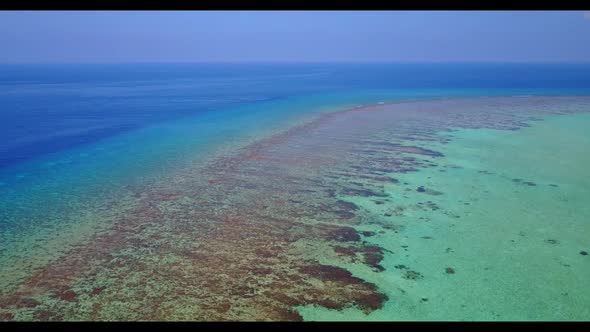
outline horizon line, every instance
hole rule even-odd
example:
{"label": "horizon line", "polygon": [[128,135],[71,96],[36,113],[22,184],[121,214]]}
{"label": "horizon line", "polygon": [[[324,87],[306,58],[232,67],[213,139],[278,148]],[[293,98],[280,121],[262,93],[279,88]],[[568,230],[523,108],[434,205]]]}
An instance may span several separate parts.
{"label": "horizon line", "polygon": [[369,60],[365,61],[343,60],[296,61],[284,60],[263,60],[241,61],[216,61],[211,61],[114,61],[72,61],[68,62],[64,61],[50,61],[46,62],[38,61],[30,61],[8,62],[0,61],[0,65],[91,65],[126,64],[124,65],[133,64],[590,64],[590,60],[584,61],[575,60],[561,61],[544,60],[540,61],[534,60],[530,61],[506,60],[459,60],[437,61],[408,61],[382,60],[377,61]]}

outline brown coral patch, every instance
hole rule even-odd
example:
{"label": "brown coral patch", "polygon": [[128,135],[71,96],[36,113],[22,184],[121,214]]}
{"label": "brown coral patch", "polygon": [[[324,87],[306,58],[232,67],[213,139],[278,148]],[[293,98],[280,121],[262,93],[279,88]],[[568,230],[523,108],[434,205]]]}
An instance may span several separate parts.
{"label": "brown coral patch", "polygon": [[335,241],[344,242],[349,242],[347,241],[353,242],[360,241],[360,237],[358,231],[351,227],[340,227],[336,229],[328,232],[326,239]]}
{"label": "brown coral patch", "polygon": [[369,246],[365,246],[362,248],[364,257],[364,260],[366,264],[372,267],[377,271],[381,271],[385,270],[384,267],[379,264],[382,260],[384,256],[382,247],[371,245]]}
{"label": "brown coral patch", "polygon": [[75,291],[71,290],[65,290],[67,291],[63,291],[56,293],[56,297],[66,301],[71,302],[75,301],[78,296],[78,295]]}
{"label": "brown coral patch", "polygon": [[376,293],[370,293],[360,298],[355,302],[358,307],[366,312],[379,309],[383,307],[383,304],[390,298],[386,294],[380,293],[374,292]]}
{"label": "brown coral patch", "polygon": [[10,321],[14,319],[14,315],[12,313],[6,312],[4,313],[0,313],[0,321]]}
{"label": "brown coral patch", "polygon": [[41,310],[35,314],[35,319],[39,320],[40,321],[59,321],[63,320],[63,317],[59,314],[58,313],[46,310]]}
{"label": "brown coral patch", "polygon": [[32,308],[36,307],[41,304],[40,302],[34,299],[28,297],[24,297],[17,300],[15,304],[17,308]]}
{"label": "brown coral patch", "polygon": [[327,281],[335,281],[340,282],[344,284],[360,284],[364,282],[362,279],[352,276],[352,273],[340,267],[320,264],[314,264],[310,265],[304,265],[298,270],[303,273],[322,280]]}
{"label": "brown coral patch", "polygon": [[339,246],[334,246],[333,248],[335,253],[336,253],[341,256],[345,256],[354,257],[356,256],[356,252],[355,248]]}
{"label": "brown coral patch", "polygon": [[93,289],[90,293],[91,296],[95,296],[101,294],[104,290],[105,289],[107,288],[105,287],[95,287],[97,288],[93,288]]}

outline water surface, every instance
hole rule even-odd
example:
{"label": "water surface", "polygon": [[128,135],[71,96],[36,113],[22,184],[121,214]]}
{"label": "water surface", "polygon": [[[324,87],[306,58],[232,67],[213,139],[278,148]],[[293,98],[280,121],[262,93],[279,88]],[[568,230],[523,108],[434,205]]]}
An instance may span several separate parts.
{"label": "water surface", "polygon": [[[588,65],[316,65],[192,65],[3,67],[0,96],[2,127],[0,182],[0,313],[3,319],[32,320],[126,320],[457,319],[586,319],[587,293],[575,292],[585,272],[584,242],[579,238],[586,230],[588,186],[584,179],[588,101]],[[530,285],[542,285],[551,289],[545,293]],[[555,305],[541,305],[552,295]],[[456,289],[469,281],[473,288]]]}

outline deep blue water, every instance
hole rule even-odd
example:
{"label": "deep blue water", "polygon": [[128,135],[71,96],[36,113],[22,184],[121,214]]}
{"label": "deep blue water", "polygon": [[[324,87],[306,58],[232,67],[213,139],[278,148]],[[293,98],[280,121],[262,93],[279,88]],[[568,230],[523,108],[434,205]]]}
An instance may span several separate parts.
{"label": "deep blue water", "polygon": [[221,112],[241,106],[259,104],[263,107],[273,101],[330,94],[350,97],[373,91],[411,97],[429,91],[434,95],[511,93],[519,89],[524,93],[583,93],[590,88],[590,65],[476,64],[295,64],[182,64],[98,65],[0,65],[0,168],[52,153],[82,146],[152,125],[186,117],[193,117],[210,112]]}

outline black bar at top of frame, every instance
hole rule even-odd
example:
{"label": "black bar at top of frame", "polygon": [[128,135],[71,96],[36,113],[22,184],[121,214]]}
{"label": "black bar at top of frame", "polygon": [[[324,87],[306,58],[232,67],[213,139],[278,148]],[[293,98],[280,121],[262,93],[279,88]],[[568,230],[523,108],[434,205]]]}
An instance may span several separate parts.
{"label": "black bar at top of frame", "polygon": [[268,0],[0,0],[0,10],[590,10],[590,1],[570,0],[493,0],[406,0],[402,1],[388,0],[278,0],[272,1]]}

